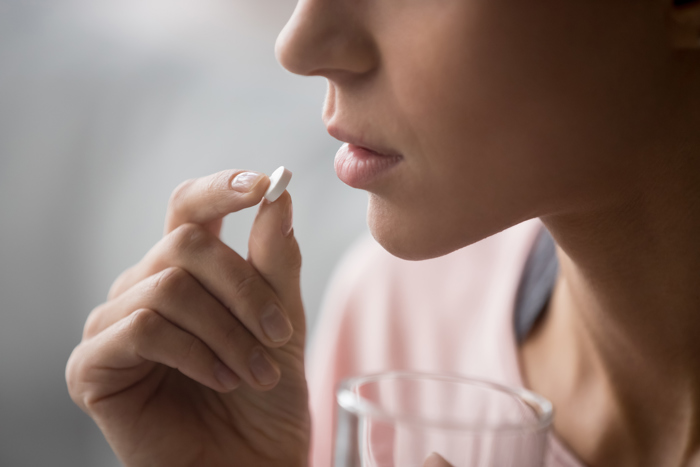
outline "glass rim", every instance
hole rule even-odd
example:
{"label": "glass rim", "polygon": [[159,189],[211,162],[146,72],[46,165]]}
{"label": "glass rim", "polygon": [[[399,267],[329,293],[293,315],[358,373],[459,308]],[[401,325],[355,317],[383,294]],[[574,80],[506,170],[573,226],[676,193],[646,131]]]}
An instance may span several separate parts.
{"label": "glass rim", "polygon": [[[445,374],[397,371],[393,371],[356,377],[347,378],[341,381],[336,392],[337,403],[344,409],[356,415],[369,416],[373,418],[395,422],[405,425],[412,425],[458,431],[502,434],[529,433],[547,430],[551,425],[554,413],[553,405],[549,400],[538,394],[525,388],[509,386],[487,380],[451,374]],[[533,409],[534,420],[516,424],[478,425],[471,423],[443,423],[414,416],[390,414],[379,406],[356,393],[353,389],[363,384],[379,381],[385,379],[430,379],[476,386],[508,395]]]}

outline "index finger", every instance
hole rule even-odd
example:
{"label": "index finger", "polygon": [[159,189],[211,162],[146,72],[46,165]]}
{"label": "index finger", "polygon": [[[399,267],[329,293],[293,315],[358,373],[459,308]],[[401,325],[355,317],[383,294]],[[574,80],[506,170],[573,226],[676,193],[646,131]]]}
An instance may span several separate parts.
{"label": "index finger", "polygon": [[166,235],[181,225],[191,223],[201,225],[214,234],[219,235],[223,216],[259,204],[269,184],[268,176],[258,172],[232,169],[183,182],[171,194],[166,215],[165,230]]}

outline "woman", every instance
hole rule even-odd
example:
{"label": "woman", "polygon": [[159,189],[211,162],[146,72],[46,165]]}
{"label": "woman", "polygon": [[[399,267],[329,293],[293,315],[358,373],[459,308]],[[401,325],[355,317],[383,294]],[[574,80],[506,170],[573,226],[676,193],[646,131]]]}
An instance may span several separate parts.
{"label": "woman", "polygon": [[[293,73],[328,78],[328,91],[323,116],[330,134],[347,143],[336,156],[336,169],[343,182],[370,193],[368,220],[374,239],[394,256],[414,260],[434,258],[473,244],[462,251],[477,251],[487,237],[529,219],[540,218],[556,241],[559,270],[551,299],[547,296],[516,352],[525,384],[555,402],[559,457],[549,457],[549,465],[684,466],[700,448],[700,339],[700,245],[700,9],[700,1],[649,0],[563,1],[462,0],[353,2],[342,0],[301,0],[277,42],[279,62]],[[251,232],[247,261],[218,240],[223,215],[258,204],[269,181],[255,172],[230,171],[183,183],[171,196],[164,237],[140,262],[116,279],[107,301],[90,314],[82,340],[67,363],[67,380],[72,399],[95,420],[125,465],[307,465],[311,435],[304,362],[305,322],[299,287],[300,254],[293,233],[290,195],[261,205]],[[513,254],[524,261],[540,228],[531,222],[497,236],[496,245],[517,245]],[[328,465],[327,437],[318,436],[313,447],[316,465]],[[323,404],[314,413],[314,426],[330,426]],[[485,288],[480,297],[503,293],[504,287]],[[320,399],[328,400],[329,384],[319,382]],[[519,282],[510,280],[507,293],[514,295]],[[507,266],[507,276],[517,269],[517,261]],[[332,367],[335,355],[319,359]],[[346,305],[331,298],[330,307]]]}

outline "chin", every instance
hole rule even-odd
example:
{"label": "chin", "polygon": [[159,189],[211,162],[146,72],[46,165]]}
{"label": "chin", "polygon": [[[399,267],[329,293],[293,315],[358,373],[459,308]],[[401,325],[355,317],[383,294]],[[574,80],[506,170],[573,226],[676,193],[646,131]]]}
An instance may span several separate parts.
{"label": "chin", "polygon": [[391,254],[401,259],[415,261],[434,258],[448,254],[480,239],[479,237],[470,242],[469,236],[456,234],[454,226],[449,226],[450,222],[442,223],[428,217],[415,216],[415,213],[405,212],[380,200],[375,196],[370,194],[370,198],[367,215],[367,221],[371,234],[380,245]]}
{"label": "chin", "polygon": [[461,212],[448,211],[452,215],[435,208],[418,209],[404,209],[370,193],[367,220],[372,236],[389,253],[401,259],[416,261],[434,258],[445,255],[486,238],[518,223],[492,217],[485,217],[467,207]]}

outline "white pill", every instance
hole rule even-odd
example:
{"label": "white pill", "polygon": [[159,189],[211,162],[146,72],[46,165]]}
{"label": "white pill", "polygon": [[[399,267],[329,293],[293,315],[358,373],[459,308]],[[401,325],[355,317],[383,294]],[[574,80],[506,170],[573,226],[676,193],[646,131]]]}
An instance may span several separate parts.
{"label": "white pill", "polygon": [[270,185],[264,196],[269,202],[273,202],[278,199],[281,194],[285,191],[292,177],[292,172],[287,169],[283,166],[281,166],[272,173],[269,177],[270,181]]}

